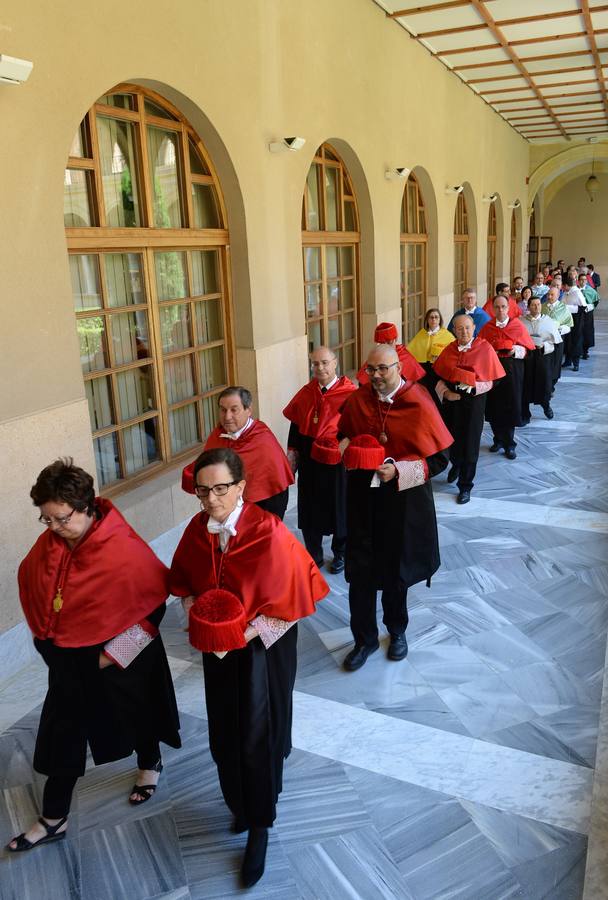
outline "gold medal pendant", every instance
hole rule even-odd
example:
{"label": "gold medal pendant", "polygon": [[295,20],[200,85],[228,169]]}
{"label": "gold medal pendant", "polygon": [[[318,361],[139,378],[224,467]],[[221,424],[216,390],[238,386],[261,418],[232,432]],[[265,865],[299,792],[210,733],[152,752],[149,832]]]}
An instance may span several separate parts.
{"label": "gold medal pendant", "polygon": [[53,608],[56,613],[60,611],[63,605],[63,599],[61,593],[61,588],[58,588],[57,593],[53,600]]}
{"label": "gold medal pendant", "polygon": [[387,435],[383,430],[379,435],[379,442],[383,445],[387,444],[388,439]]}
{"label": "gold medal pendant", "polygon": [[317,413],[315,410],[315,414],[313,418],[313,422],[314,424],[318,424],[319,418]]}

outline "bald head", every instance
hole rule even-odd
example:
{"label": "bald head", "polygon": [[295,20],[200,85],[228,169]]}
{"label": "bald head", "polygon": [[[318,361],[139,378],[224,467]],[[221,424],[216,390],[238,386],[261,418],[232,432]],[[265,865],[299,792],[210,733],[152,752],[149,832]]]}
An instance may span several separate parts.
{"label": "bald head", "polygon": [[336,375],[337,359],[335,352],[331,349],[322,345],[311,352],[310,357],[312,376],[322,388],[330,383]]}

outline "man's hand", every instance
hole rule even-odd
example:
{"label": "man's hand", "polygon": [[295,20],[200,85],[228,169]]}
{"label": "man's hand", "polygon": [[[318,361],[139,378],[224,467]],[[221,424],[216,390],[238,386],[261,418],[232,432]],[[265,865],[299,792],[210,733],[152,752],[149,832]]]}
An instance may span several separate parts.
{"label": "man's hand", "polygon": [[188,618],[190,610],[195,601],[195,597],[192,595],[187,596],[181,599],[182,607],[185,614],[186,618]]}
{"label": "man's hand", "polygon": [[339,442],[339,449],[342,456],[350,443],[350,439],[346,437]]}
{"label": "man's hand", "polygon": [[452,391],[448,389],[444,392],[443,399],[453,402],[461,400],[461,396],[459,393]]}
{"label": "man's hand", "polygon": [[99,669],[103,669],[114,664],[112,660],[104,653],[100,651],[99,660]]}
{"label": "man's hand", "polygon": [[378,468],[376,472],[378,476],[382,482],[387,482],[393,479],[397,476],[397,470],[395,465],[391,463],[385,463]]}
{"label": "man's hand", "polygon": [[244,633],[245,640],[249,643],[254,638],[258,637],[258,631],[251,625],[249,623]]}

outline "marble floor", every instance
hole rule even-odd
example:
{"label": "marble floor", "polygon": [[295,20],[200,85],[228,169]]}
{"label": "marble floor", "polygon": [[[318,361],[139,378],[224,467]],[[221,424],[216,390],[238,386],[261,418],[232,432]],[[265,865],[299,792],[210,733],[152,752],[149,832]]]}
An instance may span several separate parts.
{"label": "marble floor", "polygon": [[[488,454],[490,439],[485,433],[472,503],[460,508],[443,474],[434,481],[443,563],[429,590],[422,584],[410,590],[409,657],[401,663],[388,662],[382,649],[358,673],[346,674],[340,664],[351,643],[344,578],[328,575],[332,591],[315,616],[299,625],[299,666],[294,715],[294,750],[286,766],[285,785],[270,842],[266,875],[249,896],[289,900],[444,900],[575,899],[583,897],[595,769],[608,764],[608,739],[598,742],[608,623],[608,484],[604,476],[608,459],[608,316],[598,313],[598,348],[577,374],[566,370],[555,395],[553,422],[535,407],[531,424],[518,432],[518,459]],[[165,767],[155,799],[136,809],[125,802],[134,776],[131,760],[90,769],[77,788],[67,841],[20,856],[0,858],[0,900],[60,899],[115,900],[226,898],[240,894],[237,877],[245,837],[232,835],[208,749],[200,661],[185,639],[180,607],[171,605],[162,628],[172,668],[182,720],[183,749],[164,752]],[[25,828],[38,811],[42,779],[31,770],[32,749],[46,673],[36,661],[4,685],[0,724],[0,830],[4,840]],[[180,528],[155,542],[159,555],[170,559]],[[584,896],[601,897],[606,878],[593,872],[598,891]],[[293,504],[285,521],[295,529]]]}

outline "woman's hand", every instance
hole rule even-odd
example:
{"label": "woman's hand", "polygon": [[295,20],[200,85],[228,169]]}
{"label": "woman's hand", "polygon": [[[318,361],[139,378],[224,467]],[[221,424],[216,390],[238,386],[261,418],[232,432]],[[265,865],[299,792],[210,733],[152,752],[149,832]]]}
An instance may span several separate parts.
{"label": "woman's hand", "polygon": [[395,478],[397,474],[397,470],[395,465],[391,463],[385,463],[379,467],[376,471],[378,476],[382,482],[387,482]]}
{"label": "woman's hand", "polygon": [[253,626],[249,624],[246,629],[244,633],[245,640],[249,643],[252,640],[258,636],[258,632]]}
{"label": "woman's hand", "polygon": [[99,668],[104,669],[114,664],[112,660],[104,653],[100,651],[99,658]]}
{"label": "woman's hand", "polygon": [[452,402],[461,400],[461,395],[448,389],[445,392],[443,397],[444,401],[446,399]]}

